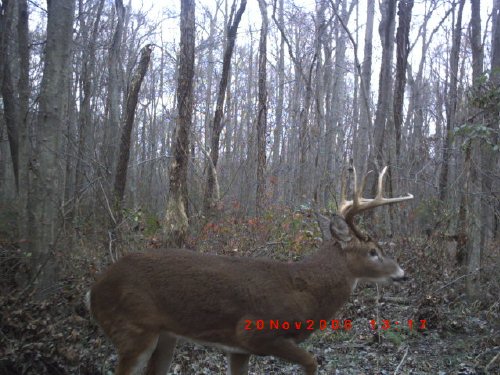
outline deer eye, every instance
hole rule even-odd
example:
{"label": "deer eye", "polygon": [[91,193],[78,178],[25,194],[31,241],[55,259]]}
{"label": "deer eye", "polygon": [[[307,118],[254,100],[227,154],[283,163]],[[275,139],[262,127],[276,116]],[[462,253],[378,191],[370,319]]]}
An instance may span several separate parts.
{"label": "deer eye", "polygon": [[377,251],[375,250],[377,249],[371,249],[369,253],[370,256],[373,257],[377,257],[378,255]]}

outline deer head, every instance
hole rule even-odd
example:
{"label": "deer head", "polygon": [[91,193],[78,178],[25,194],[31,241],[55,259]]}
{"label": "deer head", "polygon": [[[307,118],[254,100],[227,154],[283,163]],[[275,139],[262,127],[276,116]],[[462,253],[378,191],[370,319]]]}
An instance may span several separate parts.
{"label": "deer head", "polygon": [[[88,293],[88,305],[92,314],[117,348],[119,359],[116,375],[137,374],[147,364],[146,374],[164,375],[168,372],[177,340],[183,339],[218,347],[228,354],[228,375],[247,375],[250,355],[272,355],[301,365],[307,375],[316,374],[317,365],[313,356],[297,345],[313,332],[305,328],[308,321],[313,323],[313,329],[319,327],[314,322],[330,319],[348,299],[357,279],[378,280],[403,279],[404,273],[397,263],[384,255],[381,248],[354,225],[354,216],[363,211],[382,205],[413,199],[412,195],[390,199],[382,197],[382,185],[386,167],[379,177],[378,191],[374,199],[361,198],[364,182],[358,187],[354,170],[354,193],[352,201],[345,198],[345,178],[342,190],[342,201],[330,224],[332,240],[326,241],[314,255],[297,263],[284,263],[266,259],[221,256],[201,254],[186,250],[172,249],[129,254],[110,266],[99,278]],[[288,329],[271,328],[271,321],[288,322],[292,326]],[[256,322],[263,322],[259,330]]]}

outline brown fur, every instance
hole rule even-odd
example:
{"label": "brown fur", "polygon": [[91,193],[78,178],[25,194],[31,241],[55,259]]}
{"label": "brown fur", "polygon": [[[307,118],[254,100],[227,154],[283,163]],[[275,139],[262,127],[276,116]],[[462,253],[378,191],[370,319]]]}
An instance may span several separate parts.
{"label": "brown fur", "polygon": [[[160,366],[160,372],[155,372],[155,361],[170,362],[176,336],[232,348],[237,353],[229,354],[231,374],[247,374],[248,354],[273,355],[303,365],[307,374],[316,374],[315,358],[295,344],[305,340],[312,332],[304,329],[276,330],[245,330],[245,320],[255,321],[261,319],[267,323],[270,319],[293,322],[311,320],[330,319],[348,299],[355,281],[360,278],[378,279],[393,276],[401,271],[396,262],[384,256],[374,243],[356,243],[343,249],[337,242],[332,240],[324,244],[316,254],[298,263],[283,263],[266,259],[205,255],[185,250],[167,249],[126,255],[114,264],[97,280],[91,291],[91,310],[97,321],[116,346],[120,357],[117,374],[130,374],[140,355],[155,347],[158,336],[166,342],[163,350],[169,358],[163,358],[158,348],[151,358],[147,373],[154,374],[166,373],[165,366]],[[379,259],[373,260],[373,249]]]}

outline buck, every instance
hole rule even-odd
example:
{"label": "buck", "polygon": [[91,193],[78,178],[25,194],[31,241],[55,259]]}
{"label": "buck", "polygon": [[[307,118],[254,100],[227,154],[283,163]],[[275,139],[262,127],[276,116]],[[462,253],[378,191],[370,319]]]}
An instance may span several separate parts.
{"label": "buck", "polygon": [[[414,198],[411,194],[396,198],[383,198],[382,191],[386,167],[379,176],[376,197],[372,199],[362,198],[365,177],[359,187],[354,169],[353,200],[347,200],[345,177],[342,184],[342,200],[329,225],[332,239],[324,242],[315,254],[296,263],[284,263],[273,260],[200,254],[188,250],[176,249],[128,254],[109,267],[94,284],[87,296],[91,313],[118,350],[117,375],[137,374],[147,366],[146,374],[164,375],[168,372],[177,340],[182,339],[217,347],[226,352],[228,357],[228,375],[247,375],[250,355],[273,356],[301,365],[307,375],[317,374],[317,362],[311,354],[299,346],[313,331],[305,329],[306,321],[330,320],[348,299],[358,280],[383,281],[404,279],[404,272],[396,262],[385,255],[379,245],[355,226],[354,217],[361,212],[378,206],[405,201]],[[288,329],[271,329],[268,325],[260,329],[248,329],[249,322],[271,321],[304,322],[302,327],[294,325]]]}

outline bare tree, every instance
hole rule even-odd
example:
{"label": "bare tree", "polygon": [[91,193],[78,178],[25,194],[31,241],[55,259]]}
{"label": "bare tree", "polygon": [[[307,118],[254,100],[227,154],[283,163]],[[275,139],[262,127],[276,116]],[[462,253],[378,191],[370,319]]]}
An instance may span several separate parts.
{"label": "bare tree", "polygon": [[123,72],[121,53],[122,49],[122,41],[126,9],[123,4],[123,0],[115,0],[115,8],[117,19],[117,23],[114,31],[111,45],[109,49],[108,64],[108,92],[106,105],[107,107],[107,124],[105,128],[105,133],[103,145],[103,152],[106,171],[109,175],[112,175],[116,153],[117,144],[114,135],[119,133],[120,114],[121,92],[122,87],[121,83]]}
{"label": "bare tree", "polygon": [[[30,144],[28,137],[29,80],[29,36],[27,2],[26,0],[18,1],[4,1],[1,8],[0,25],[0,84],[3,103],[3,115],[7,131],[14,182],[15,191],[17,195],[17,226],[19,238],[30,238],[31,233],[28,227],[28,210],[29,166]],[[9,187],[9,181],[1,174],[0,188],[3,198],[14,197],[15,195]],[[16,272],[16,281],[18,286],[25,287],[28,279],[23,272]],[[29,254],[29,248],[26,242],[21,241],[20,246]]]}
{"label": "bare tree", "polygon": [[[383,164],[387,155],[384,155],[384,149],[386,149],[388,136],[387,130],[391,128],[387,124],[390,119],[390,102],[392,95],[392,65],[394,46],[394,37],[396,4],[396,0],[384,0],[381,4],[382,19],[379,25],[379,33],[382,44],[382,55],[381,68],[379,78],[379,83],[378,100],[374,124],[374,137],[371,154],[369,159],[372,170],[379,170]],[[376,180],[372,178],[372,192],[376,191]]]}
{"label": "bare tree", "polygon": [[79,0],[79,11],[80,21],[83,37],[85,44],[82,49],[82,71],[80,77],[80,85],[82,92],[78,123],[78,151],[75,170],[75,193],[77,202],[83,190],[85,177],[88,170],[88,162],[90,147],[89,143],[92,132],[92,115],[91,102],[92,92],[95,86],[93,75],[95,74],[97,41],[102,12],[104,5],[104,0],[100,0],[95,10],[95,14],[92,14],[93,18],[92,27],[86,25],[85,14],[83,7],[83,1]]}
{"label": "bare tree", "polygon": [[265,0],[259,0],[259,6],[262,18],[262,22],[259,45],[259,54],[258,102],[257,133],[257,181],[256,204],[256,211],[258,215],[262,213],[265,206],[265,193],[266,187],[265,178],[266,156],[266,143],[267,121],[267,88],[266,84],[267,78],[266,72],[267,54],[267,44],[268,22],[266,3]]}
{"label": "bare tree", "polygon": [[177,95],[178,113],[172,159],[169,169],[170,192],[168,198],[166,210],[164,227],[167,244],[179,247],[184,245],[189,224],[187,213],[188,204],[187,197],[187,173],[189,153],[189,136],[192,123],[194,62],[195,52],[195,0],[181,0],[181,18],[180,27],[181,33]]}
{"label": "bare tree", "polygon": [[396,69],[396,75],[394,91],[393,111],[396,143],[396,161],[399,163],[401,147],[401,129],[403,121],[403,104],[406,81],[406,75],[409,50],[409,36],[411,19],[413,4],[413,0],[399,0],[398,11],[399,21],[396,36],[396,42],[397,46],[396,51],[396,58],[397,62]]}
{"label": "bare tree", "polygon": [[453,29],[452,38],[452,44],[449,62],[449,74],[450,80],[448,94],[448,99],[446,103],[446,132],[443,144],[442,165],[439,180],[439,199],[444,202],[447,198],[448,194],[448,177],[453,134],[452,134],[455,124],[455,120],[457,109],[458,91],[458,76],[459,56],[461,39],[462,17],[465,0],[460,0],[456,23]]}
{"label": "bare tree", "polygon": [[375,0],[367,0],[367,19],[365,28],[364,45],[364,54],[361,69],[361,90],[365,90],[359,95],[360,105],[359,136],[355,142],[353,155],[356,163],[356,161],[363,166],[363,172],[366,173],[366,167],[369,155],[367,151],[369,143],[370,135],[373,130],[369,126],[371,122],[370,120],[371,112],[368,106],[371,93],[372,58],[374,14],[375,12],[374,6]]}
{"label": "bare tree", "polygon": [[[470,299],[476,298],[479,292],[479,288],[481,257],[481,242],[484,225],[482,222],[481,205],[481,175],[475,166],[481,164],[477,161],[480,156],[480,144],[478,139],[468,139],[465,145],[465,158],[464,162],[465,176],[464,190],[460,207],[459,214],[458,232],[462,240],[458,243],[457,255],[464,251],[467,255],[467,270],[470,275],[466,280],[466,286],[467,294]],[[480,0],[471,0],[471,33],[470,37],[472,53],[472,69],[473,86],[478,84],[483,72],[483,62],[484,58],[481,37]],[[473,117],[478,116],[477,110],[471,105],[471,110]],[[458,260],[463,262],[466,259],[462,256]],[[480,115],[478,120],[482,122]]]}
{"label": "bare tree", "polygon": [[[273,173],[275,173],[279,165],[281,156],[280,149],[282,141],[283,127],[283,111],[284,99],[285,71],[284,50],[285,42],[283,37],[281,34],[280,38],[278,64],[277,70],[278,78],[278,90],[276,108],[276,115],[275,113],[276,121],[273,135],[272,158],[272,163]],[[279,0],[278,13],[278,21],[281,25],[282,28],[284,24],[284,8],[283,0]],[[278,190],[276,188],[273,194],[276,198]]]}
{"label": "bare tree", "polygon": [[[19,75],[18,85],[19,97],[19,176],[18,205],[19,209],[18,224],[20,238],[29,238],[30,232],[29,217],[30,219],[28,203],[30,169],[29,169],[31,146],[29,140],[29,103],[30,89],[29,66],[29,26],[28,21],[29,17],[27,0],[19,0],[18,19],[18,33]],[[28,246],[24,244],[21,246],[28,251]]]}
{"label": "bare tree", "polygon": [[[451,6],[439,23],[429,34],[427,28],[430,20],[439,3],[433,0],[424,17],[423,21],[420,26],[418,36],[414,41],[410,49],[411,51],[420,37],[422,39],[421,56],[415,77],[413,74],[412,67],[408,66],[407,73],[411,93],[408,106],[408,114],[406,120],[407,128],[411,129],[409,134],[410,138],[408,144],[414,145],[408,151],[407,159],[413,167],[413,171],[419,172],[424,164],[426,157],[421,157],[428,152],[423,142],[425,137],[424,130],[426,111],[426,104],[432,99],[424,93],[428,88],[429,82],[426,82],[424,71],[425,64],[428,58],[429,50],[433,39],[437,32],[442,26],[443,23],[453,11]],[[439,131],[439,125],[436,130]]]}
{"label": "bare tree", "polygon": [[37,136],[32,157],[30,163],[32,174],[30,184],[29,205],[32,217],[30,231],[32,240],[30,249],[33,255],[33,264],[32,275],[38,277],[37,291],[39,297],[44,297],[57,277],[56,264],[54,257],[54,252],[59,230],[58,222],[60,205],[59,188],[61,174],[58,165],[58,153],[67,99],[67,91],[70,67],[75,0],[50,0],[48,4],[47,31],[47,40],[43,73],[41,84],[37,118]]}
{"label": "bare tree", "polygon": [[[223,111],[231,60],[236,39],[238,27],[246,7],[246,0],[241,0],[238,11],[234,15],[236,0],[233,4],[227,28],[227,38],[223,55],[222,71],[219,86],[216,107],[211,130],[211,145],[210,154],[214,168],[217,167],[219,156],[219,150],[220,136],[224,125],[222,121]],[[210,212],[214,205],[214,171],[209,167],[207,171],[207,181],[205,195],[205,212]]]}
{"label": "bare tree", "polygon": [[[484,173],[482,181],[482,190],[485,195],[483,203],[483,210],[485,218],[485,229],[483,243],[489,238],[500,238],[500,201],[498,181],[498,175],[491,173]],[[495,0],[494,6],[492,12],[493,28],[492,39],[490,79],[489,81],[491,88],[496,88],[500,87],[500,0]],[[500,125],[498,120],[499,116],[499,111],[498,107],[492,106],[489,110],[487,123],[491,133],[490,144],[498,146],[499,138]],[[498,149],[496,152],[490,147],[483,147],[481,158],[482,172],[498,170]],[[492,192],[497,191],[497,193]]]}
{"label": "bare tree", "polygon": [[[290,106],[294,113],[292,122],[298,122],[297,131],[292,142],[296,140],[296,145],[289,147],[289,152],[293,146],[299,148],[296,176],[292,177],[294,181],[294,190],[293,198],[298,198],[302,201],[311,191],[306,189],[306,175],[308,156],[308,152],[310,148],[309,121],[312,100],[313,98],[313,77],[314,69],[318,55],[317,47],[315,48],[312,57],[301,59],[303,51],[300,49],[301,43],[298,31],[294,46],[293,47],[286,34],[284,26],[277,20],[274,11],[272,15],[273,20],[286,44],[290,58],[293,63],[295,76],[301,79],[295,79],[294,91],[292,95],[292,102]],[[299,97],[303,91],[304,98]],[[297,29],[301,28],[297,24]]]}
{"label": "bare tree", "polygon": [[142,48],[140,56],[140,60],[136,68],[129,86],[126,102],[124,118],[124,123],[122,130],[118,159],[114,183],[115,207],[120,213],[124,196],[128,165],[130,154],[131,140],[131,136],[135,115],[139,92],[143,79],[146,74],[150,59],[152,49],[152,45],[147,45]]}
{"label": "bare tree", "polygon": [[4,1],[2,5],[0,17],[1,26],[0,35],[0,78],[1,90],[4,107],[4,116],[9,144],[10,154],[14,176],[16,192],[19,190],[19,128],[20,118],[18,97],[19,99],[18,86],[14,83],[15,77],[13,73],[12,64],[17,60],[18,54],[13,42],[15,39],[15,22],[17,19],[17,5],[15,1]]}

